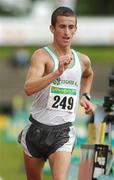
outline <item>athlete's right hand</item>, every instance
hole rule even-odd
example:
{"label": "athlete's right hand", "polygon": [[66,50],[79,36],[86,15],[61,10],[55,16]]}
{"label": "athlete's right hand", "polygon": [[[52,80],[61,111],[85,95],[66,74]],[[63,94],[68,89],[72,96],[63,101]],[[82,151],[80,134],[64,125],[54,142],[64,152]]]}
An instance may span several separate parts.
{"label": "athlete's right hand", "polygon": [[70,55],[63,55],[65,56],[60,56],[59,59],[59,63],[58,70],[60,74],[61,75],[68,67],[72,60],[72,56]]}

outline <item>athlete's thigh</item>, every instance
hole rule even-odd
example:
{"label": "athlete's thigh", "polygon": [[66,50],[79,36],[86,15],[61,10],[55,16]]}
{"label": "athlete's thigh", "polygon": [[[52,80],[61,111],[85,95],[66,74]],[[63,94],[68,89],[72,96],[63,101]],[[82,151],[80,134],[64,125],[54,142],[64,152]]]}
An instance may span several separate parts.
{"label": "athlete's thigh", "polygon": [[71,156],[71,152],[61,151],[57,151],[59,152],[56,152],[52,154],[48,157],[50,166],[52,170],[53,179],[57,179],[56,178],[60,180],[66,180],[68,173],[70,164]]}
{"label": "athlete's thigh", "polygon": [[40,159],[33,157],[31,157],[24,153],[24,159],[25,167],[27,178],[27,180],[34,180],[32,179],[37,180],[42,180],[43,173],[42,175],[42,173],[44,165],[44,160],[39,158]]}

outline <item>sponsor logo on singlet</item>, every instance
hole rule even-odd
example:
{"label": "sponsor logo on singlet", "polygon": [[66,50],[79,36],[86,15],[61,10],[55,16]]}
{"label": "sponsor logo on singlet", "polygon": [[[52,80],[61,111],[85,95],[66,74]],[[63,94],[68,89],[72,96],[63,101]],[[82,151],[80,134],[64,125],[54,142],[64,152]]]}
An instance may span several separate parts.
{"label": "sponsor logo on singlet", "polygon": [[61,78],[59,77],[52,83],[55,85],[62,85],[66,84],[74,86],[78,86],[78,83],[72,80],[61,80]]}

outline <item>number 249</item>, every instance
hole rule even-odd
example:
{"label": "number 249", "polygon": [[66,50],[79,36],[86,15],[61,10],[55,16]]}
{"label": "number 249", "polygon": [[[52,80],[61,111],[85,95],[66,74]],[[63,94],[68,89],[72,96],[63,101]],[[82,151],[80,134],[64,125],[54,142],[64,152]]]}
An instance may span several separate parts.
{"label": "number 249", "polygon": [[61,109],[66,109],[66,107],[69,111],[70,110],[73,108],[73,98],[72,97],[68,97],[66,96],[61,99],[62,98],[58,95],[54,96],[54,101],[55,101],[52,106],[54,108],[58,108],[60,106],[63,108]]}

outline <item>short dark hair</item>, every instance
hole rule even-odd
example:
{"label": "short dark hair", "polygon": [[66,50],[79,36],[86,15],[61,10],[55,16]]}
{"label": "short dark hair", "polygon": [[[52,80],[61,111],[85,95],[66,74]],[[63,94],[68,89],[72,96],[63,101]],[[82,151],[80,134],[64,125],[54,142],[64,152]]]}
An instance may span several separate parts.
{"label": "short dark hair", "polygon": [[71,17],[69,16],[74,17],[76,17],[74,12],[71,8],[62,6],[60,7],[59,7],[53,11],[51,18],[51,25],[55,26],[57,19],[58,16],[64,16]]}

